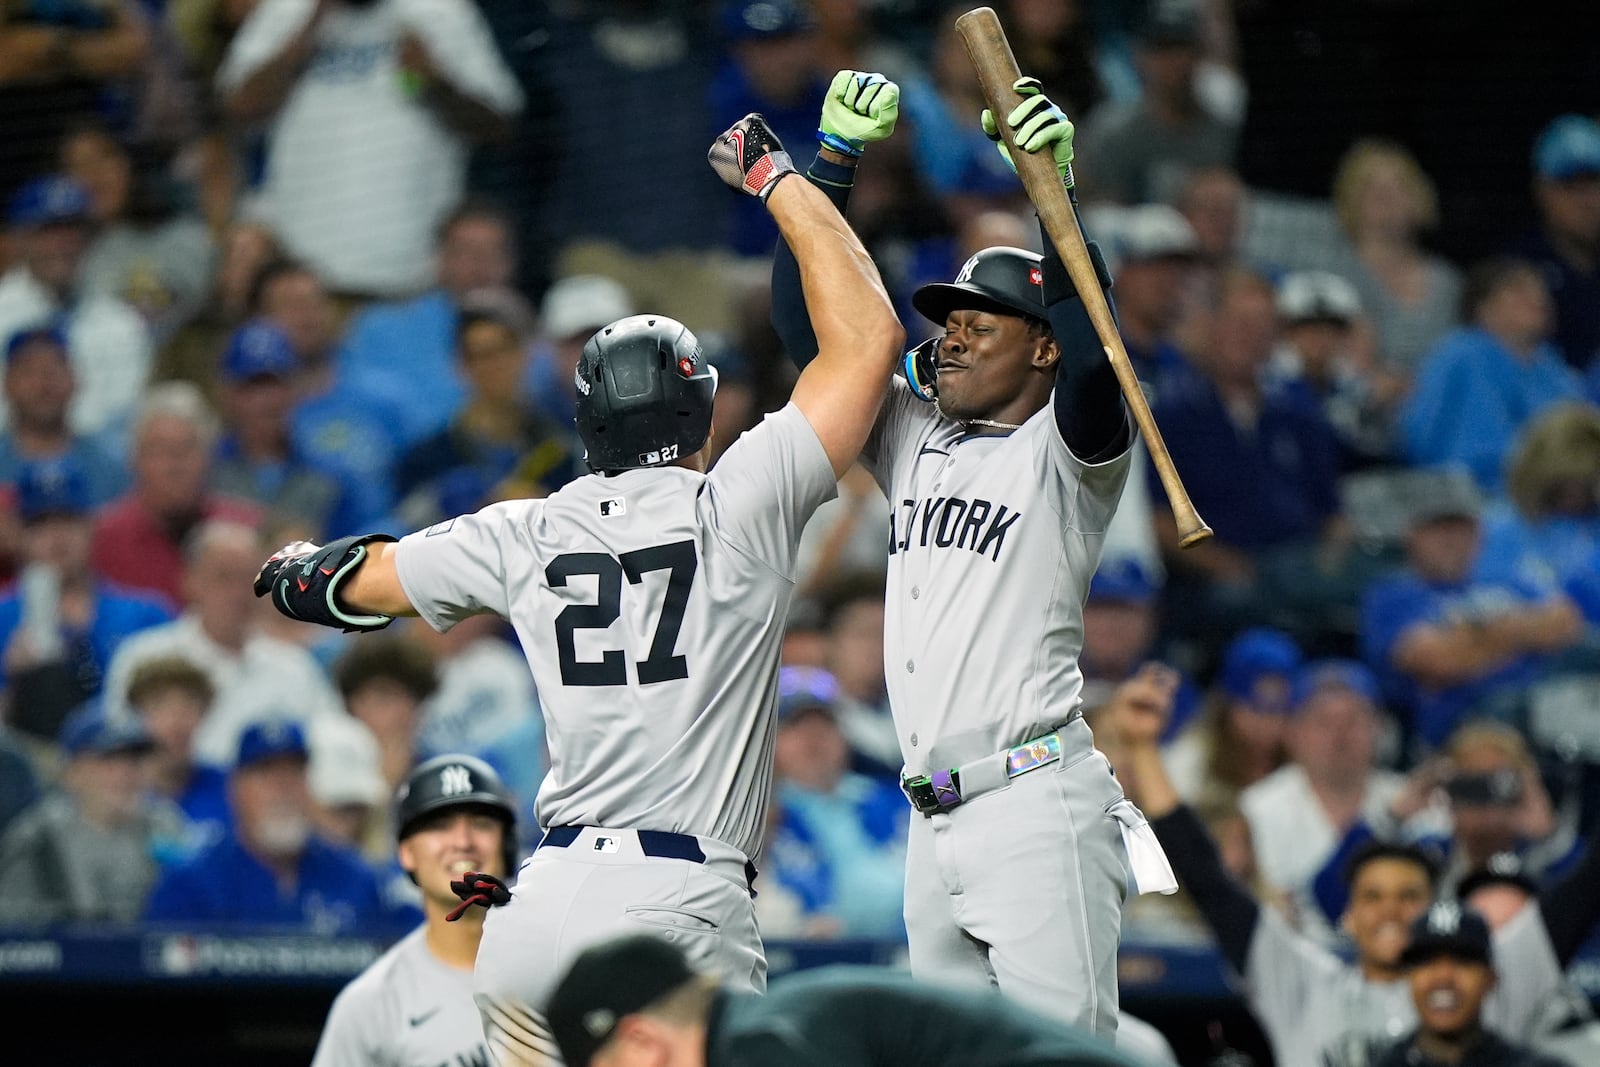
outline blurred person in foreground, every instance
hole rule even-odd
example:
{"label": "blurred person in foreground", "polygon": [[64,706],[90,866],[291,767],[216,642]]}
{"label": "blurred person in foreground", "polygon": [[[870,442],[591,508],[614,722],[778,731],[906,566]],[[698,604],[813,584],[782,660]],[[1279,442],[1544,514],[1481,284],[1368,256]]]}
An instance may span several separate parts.
{"label": "blurred person in foreground", "polygon": [[1026,1009],[993,990],[953,990],[923,983],[881,967],[835,966],[786,977],[761,996],[725,990],[717,979],[696,973],[675,944],[652,935],[630,935],[599,943],[579,956],[558,984],[550,1005],[551,1024],[566,1067],[859,1067],[894,1067],[916,1063],[959,1063],[967,1067],[1135,1067],[1139,1062],[1116,1050],[1112,1043]]}
{"label": "blurred person in foreground", "polygon": [[223,111],[236,122],[267,127],[260,210],[290,254],[310,264],[338,292],[364,298],[411,296],[434,281],[429,249],[437,226],[462,198],[468,152],[474,144],[504,136],[523,103],[521,90],[496,49],[476,5],[459,0],[261,0],[240,27],[216,76]]}
{"label": "blurred person in foreground", "polygon": [[0,922],[40,923],[77,921],[131,923],[139,917],[167,849],[182,840],[183,816],[168,801],[145,792],[145,769],[153,743],[137,724],[119,724],[107,718],[96,703],[82,705],[63,723],[58,741],[63,760],[59,786],[17,817],[0,842]]}
{"label": "blurred person in foreground", "polygon": [[1490,930],[1482,917],[1452,901],[1440,901],[1414,922],[1409,942],[1400,957],[1418,1019],[1417,1029],[1374,1058],[1374,1067],[1452,1067],[1469,1064],[1473,1067],[1558,1067],[1557,1062],[1527,1047],[1515,1046],[1486,1027],[1483,1017],[1485,1000],[1498,981],[1491,946]]}
{"label": "blurred person in foreground", "polygon": [[[1175,677],[1161,688],[1143,687],[1137,698],[1119,701],[1115,725],[1130,794],[1145,812],[1230,968],[1241,977],[1247,1004],[1268,1035],[1278,1067],[1366,1067],[1374,1051],[1404,1034],[1417,1019],[1400,959],[1412,925],[1434,899],[1436,868],[1428,855],[1416,847],[1375,842],[1355,853],[1344,872],[1351,891],[1340,925],[1353,946],[1353,960],[1293,930],[1282,915],[1266,906],[1225,871],[1216,845],[1192,808],[1183,803],[1167,774],[1159,746]],[[1495,934],[1494,947],[1504,981],[1493,990],[1485,1006],[1488,1021],[1512,1040],[1523,1040],[1537,1028],[1548,1000],[1562,987],[1562,974],[1600,918],[1600,896],[1591,889],[1600,872],[1600,855],[1591,847],[1583,860]]]}
{"label": "blurred person in foreground", "polygon": [[318,935],[350,934],[370,929],[382,915],[376,875],[355,851],[328,843],[316,834],[308,774],[309,751],[302,728],[289,720],[269,719],[252,724],[241,733],[228,785],[232,821],[224,838],[166,870],[153,890],[143,916],[146,922],[175,924],[190,923],[296,928]]}
{"label": "blurred person in foreground", "polygon": [[421,893],[423,922],[345,986],[332,1003],[311,1067],[369,1067],[405,1063],[489,1063],[477,1007],[472,996],[472,970],[482,936],[485,911],[465,905],[452,888],[479,873],[509,880],[516,867],[515,800],[490,767],[465,754],[445,754],[417,766],[393,796],[397,863]]}
{"label": "blurred person in foreground", "polygon": [[1397,709],[1409,712],[1409,728],[1422,754],[1440,745],[1459,722],[1474,714],[1515,719],[1528,686],[1543,675],[1553,655],[1575,644],[1582,636],[1582,620],[1577,605],[1563,593],[1510,582],[1480,581],[1472,575],[1479,554],[1482,496],[1464,471],[1417,472],[1407,484],[1404,569],[1372,583],[1363,594],[1361,638],[1363,658],[1383,679]]}

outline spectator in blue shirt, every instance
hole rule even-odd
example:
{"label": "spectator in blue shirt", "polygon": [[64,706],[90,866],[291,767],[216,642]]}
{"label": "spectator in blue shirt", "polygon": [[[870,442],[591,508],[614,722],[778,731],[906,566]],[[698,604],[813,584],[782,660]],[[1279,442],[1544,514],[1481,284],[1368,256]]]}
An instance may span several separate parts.
{"label": "spectator in blue shirt", "polygon": [[156,596],[120,590],[98,580],[91,566],[92,506],[87,478],[71,457],[24,463],[16,481],[17,509],[22,522],[23,568],[17,584],[0,598],[0,685],[9,703],[11,724],[20,730],[51,739],[66,714],[100,692],[112,654],[126,636],[172,620],[172,610]]}
{"label": "spectator in blue shirt", "polygon": [[1550,342],[1554,322],[1550,293],[1539,271],[1526,261],[1505,257],[1485,261],[1470,271],[1463,295],[1465,325],[1446,335],[1424,359],[1413,390],[1402,409],[1399,420],[1404,454],[1411,463],[1422,467],[1457,463],[1467,466],[1484,489],[1496,492],[1503,484],[1504,462],[1520,429],[1545,409],[1561,401],[1584,399],[1583,383]]}
{"label": "spectator in blue shirt", "polygon": [[485,203],[466,201],[441,223],[436,244],[436,287],[409,301],[374,304],[352,320],[336,362],[342,388],[360,396],[370,396],[397,413],[400,423],[398,444],[403,448],[444,427],[468,391],[454,359],[458,310],[461,299],[472,290],[509,286],[517,266],[512,226],[499,210]]}
{"label": "spectator in blue shirt", "polygon": [[299,518],[325,540],[361,532],[375,516],[366,513],[367,498],[350,472],[321,466],[297,451],[291,425],[300,364],[286,334],[274,324],[257,318],[233,332],[219,364],[221,400],[227,428],[217,443],[211,473],[211,487],[221,492],[260,503],[274,519]]}
{"label": "spectator in blue shirt", "polygon": [[903,939],[903,877],[906,822],[904,798],[894,784],[849,771],[850,749],[833,714],[840,690],[831,675],[817,668],[787,667],[780,671],[778,717],[774,773],[777,826],[769,848],[774,878],[800,897],[808,915],[832,918],[832,924],[811,924],[813,932],[831,927],[838,935]]}
{"label": "spectator in blue shirt", "polygon": [[241,734],[235,767],[229,776],[229,797],[234,820],[226,836],[186,862],[169,868],[154,888],[144,915],[147,921],[293,928],[324,935],[348,934],[370,928],[382,915],[377,876],[355,851],[323,842],[313,832],[313,804],[308,781],[308,749],[302,729],[291,721],[269,720],[253,724]]}
{"label": "spectator in blue shirt", "polygon": [[1563,594],[1531,588],[1515,581],[1482,581],[1472,577],[1480,546],[1480,495],[1465,472],[1443,471],[1414,486],[1405,544],[1405,569],[1371,585],[1363,599],[1361,636],[1364,658],[1384,681],[1388,699],[1413,713],[1412,729],[1425,750],[1437,748],[1461,720],[1474,714],[1502,717],[1514,715],[1525,688],[1543,674],[1551,655],[1569,647],[1581,637],[1581,618],[1577,606]]}
{"label": "spectator in blue shirt", "polygon": [[1506,500],[1496,502],[1485,514],[1483,548],[1475,571],[1481,580],[1516,582],[1533,588],[1573,590],[1574,584],[1589,584],[1596,576],[1594,561],[1600,549],[1600,406],[1563,403],[1549,409],[1525,428],[1508,463]]}

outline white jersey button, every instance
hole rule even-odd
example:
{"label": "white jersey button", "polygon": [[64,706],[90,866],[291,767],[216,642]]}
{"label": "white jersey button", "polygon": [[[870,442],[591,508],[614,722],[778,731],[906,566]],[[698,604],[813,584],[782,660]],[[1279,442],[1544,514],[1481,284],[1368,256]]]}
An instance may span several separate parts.
{"label": "white jersey button", "polygon": [[911,595],[912,599],[918,599],[920,595],[920,591],[919,587],[913,587],[911,591]]}
{"label": "white jersey button", "polygon": [[910,736],[909,741],[911,746],[915,748],[918,744],[918,735],[914,733]]}
{"label": "white jersey button", "polygon": [[906,669],[908,673],[914,673],[915,669],[914,660],[908,659],[906,663]]}

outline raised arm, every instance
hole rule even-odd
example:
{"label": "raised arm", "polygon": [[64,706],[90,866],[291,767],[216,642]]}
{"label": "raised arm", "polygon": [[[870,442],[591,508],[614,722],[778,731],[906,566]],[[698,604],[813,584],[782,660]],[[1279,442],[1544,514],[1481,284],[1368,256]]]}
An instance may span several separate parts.
{"label": "raised arm", "polygon": [[[1042,278],[1048,317],[1059,351],[1053,405],[1058,432],[1073,455],[1086,462],[1096,462],[1118,456],[1131,442],[1132,430],[1114,369],[1047,230],[1039,220],[1044,256]],[[1050,151],[1074,205],[1074,125],[1057,105],[1050,101],[1037,78],[1022,77],[1012,87],[1024,99],[1005,118],[1021,149],[1029,154]],[[982,127],[1014,171],[1015,166],[992,113],[986,108],[979,117]],[[1087,245],[1109,305],[1112,279],[1097,244]]]}
{"label": "raised arm", "polygon": [[1563,969],[1569,965],[1592,934],[1600,917],[1600,892],[1596,892],[1596,886],[1600,884],[1600,824],[1586,837],[1583,853],[1575,864],[1556,882],[1539,895],[1540,913],[1556,957]]}
{"label": "raised arm", "polygon": [[[886,139],[893,131],[898,113],[899,86],[878,74],[843,69],[836,74],[824,99],[818,134],[821,145],[805,176],[824,193],[842,217],[845,212],[854,180],[856,165],[867,144]],[[772,324],[787,354],[803,370],[817,354],[818,342],[807,312],[799,265],[786,240],[780,236],[775,249],[771,286]]]}
{"label": "raised arm", "polygon": [[1251,945],[1261,916],[1260,905],[1224,868],[1216,845],[1196,813],[1182,802],[1164,766],[1159,747],[1176,686],[1176,673],[1160,665],[1148,665],[1117,689],[1107,713],[1121,748],[1119,775],[1130,797],[1148,817],[1179,881],[1214,934],[1225,958],[1238,973],[1245,974]]}
{"label": "raised arm", "polygon": [[712,166],[729,186],[764,200],[799,266],[802,288],[819,351],[795,385],[790,399],[811,424],[827,454],[837,477],[854,463],[878,414],[891,372],[900,355],[904,334],[877,270],[855,234],[823,193],[807,182],[783,180],[795,174],[794,165],[760,115],[750,114],[717,139],[709,155]]}

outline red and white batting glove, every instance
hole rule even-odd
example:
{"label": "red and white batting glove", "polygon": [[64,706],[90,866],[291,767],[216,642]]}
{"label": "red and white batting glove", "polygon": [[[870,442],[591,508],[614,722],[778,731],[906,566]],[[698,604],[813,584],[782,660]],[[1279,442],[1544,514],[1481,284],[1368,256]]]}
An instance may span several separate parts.
{"label": "red and white batting glove", "polygon": [[716,139],[708,154],[710,165],[722,180],[733,189],[755,196],[764,202],[781,179],[797,171],[790,157],[761,114],[751,113],[741,119]]}

